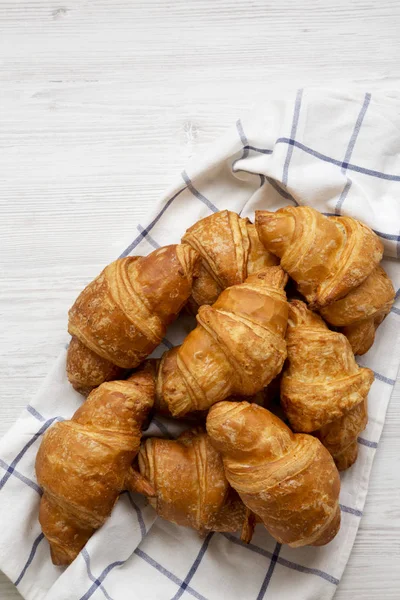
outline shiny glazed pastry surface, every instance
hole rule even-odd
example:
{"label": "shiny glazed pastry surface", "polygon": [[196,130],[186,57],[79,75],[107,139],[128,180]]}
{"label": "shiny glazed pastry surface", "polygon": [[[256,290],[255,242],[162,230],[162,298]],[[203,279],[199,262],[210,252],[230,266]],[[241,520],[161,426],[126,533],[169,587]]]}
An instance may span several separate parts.
{"label": "shiny glazed pastry surface", "polygon": [[86,393],[104,381],[120,376],[123,370],[135,368],[152,352],[161,341],[168,325],[178,314],[190,295],[199,255],[189,246],[180,244],[163,247],[144,257],[129,257],[117,260],[106,267],[101,274],[84,289],[70,310],[68,330],[73,337],[68,351],[67,370],[69,380],[78,391]]}
{"label": "shiny glazed pastry surface", "polygon": [[91,393],[86,401],[70,420],[56,423],[45,433],[36,458],[36,473],[38,482],[44,491],[40,504],[39,518],[43,531],[50,545],[53,563],[57,565],[68,565],[73,561],[94,532],[105,522],[118,498],[120,492],[127,489],[152,495],[153,490],[146,480],[130,467],[140,447],[141,428],[153,404],[154,394],[154,382],[151,374],[143,370],[125,381],[106,382]]}
{"label": "shiny glazed pastry surface", "polygon": [[311,207],[286,207],[274,212],[256,210],[256,228],[260,239],[266,248],[281,259],[281,266],[297,283],[299,292],[306,298],[313,308],[322,308],[343,297],[365,280],[382,259],[383,245],[377,236],[369,227],[350,217],[326,217]]}
{"label": "shiny glazed pastry surface", "polygon": [[[334,538],[340,526],[338,470],[349,468],[357,458],[359,435],[368,421],[367,394],[373,380],[373,372],[356,364],[353,353],[363,354],[372,346],[376,329],[393,305],[394,290],[390,280],[379,264],[384,249],[375,232],[352,217],[327,217],[312,208],[288,206],[275,212],[257,211],[255,224],[226,209],[196,222],[184,235],[180,244],[160,248],[145,257],[125,257],[110,264],[80,295],[69,312],[69,331],[72,337],[67,356],[67,375],[74,388],[89,398],[70,420],[56,424],[45,434],[36,459],[37,478],[44,491],[40,506],[40,521],[55,565],[69,565],[92,535],[104,523],[123,489],[145,493],[160,516],[177,524],[191,527],[203,535],[210,531],[242,531],[242,540],[249,541],[258,519],[278,541],[293,546],[324,545]],[[201,428],[188,430],[176,440],[152,438],[140,445],[141,430],[151,409],[171,417],[184,418]],[[185,305],[197,315],[197,325],[180,345],[165,352],[160,359],[145,359],[165,337],[166,329]],[[289,275],[307,302],[287,301],[285,287]],[[111,381],[123,377],[144,362],[138,371],[125,381]],[[139,451],[140,473],[131,466]],[[339,331],[331,331],[320,315]],[[256,404],[270,403],[271,412]]]}
{"label": "shiny glazed pastry surface", "polygon": [[148,480],[155,490],[155,496],[150,499],[151,504],[160,516],[179,525],[191,527],[203,534],[209,531],[241,531],[247,520],[247,511],[237,494],[230,487],[225,475],[221,456],[213,447],[207,434],[202,428],[185,431],[177,440],[149,438],[142,444],[139,454],[139,465],[141,474]]}
{"label": "shiny glazed pastry surface", "polygon": [[210,409],[207,420],[207,431],[216,449],[222,454],[225,471],[229,483],[239,494],[244,503],[262,522],[270,533],[277,541],[296,547],[307,545],[324,545],[333,539],[340,526],[340,510],[338,502],[340,487],[339,475],[331,456],[317,438],[306,434],[293,434],[283,422],[267,410],[255,404],[220,402]]}
{"label": "shiny glazed pastry surface", "polygon": [[266,268],[258,273],[247,278],[246,282],[226,289],[212,306],[201,306],[197,316],[197,326],[186,338],[179,348],[168,351],[163,357],[157,376],[157,395],[159,404],[166,406],[173,416],[180,416],[190,412],[207,409],[213,404],[235,394],[251,396],[263,389],[280,371],[286,356],[285,334],[287,322],[288,306],[284,289],[288,277],[279,266]]}
{"label": "shiny glazed pastry surface", "polygon": [[[169,382],[176,378],[177,364],[177,356],[180,346],[176,346],[163,354],[161,359],[150,359],[145,363],[151,363],[151,368],[155,378],[155,386],[156,390],[154,406],[156,412],[164,416],[172,417],[169,407],[164,398],[164,396],[168,397],[169,389]],[[246,396],[238,394],[230,395],[227,400],[241,401],[246,400],[250,402],[255,402],[260,405],[267,407],[272,398],[273,394],[279,395],[279,386],[275,381],[251,396]],[[197,410],[193,409],[184,415],[183,419],[189,417],[197,418],[201,424],[204,424],[207,414],[207,409],[203,410]]]}
{"label": "shiny glazed pastry surface", "polygon": [[310,311],[302,301],[292,300],[289,305],[289,316],[286,340],[287,344],[288,360],[281,381],[281,402],[292,428],[299,432],[314,432],[324,426],[323,431],[318,435],[332,453],[338,464],[350,466],[357,456],[357,436],[366,426],[366,399],[374,378],[371,369],[358,367],[348,340],[340,333],[330,331],[320,316]]}
{"label": "shiny glazed pastry surface", "polygon": [[326,424],[314,433],[328,450],[332,456],[339,471],[343,471],[352,466],[357,459],[358,453],[358,443],[357,439],[359,435],[366,427],[368,420],[368,414],[367,397],[365,400],[346,413],[340,418]]}
{"label": "shiny glazed pastry surface", "polygon": [[367,352],[374,342],[376,329],[388,314],[394,302],[395,292],[392,282],[382,267],[378,265],[362,284],[348,293],[345,297],[322,309],[321,314],[328,323],[341,328],[341,332],[348,338],[354,354],[361,355]]}
{"label": "shiny glazed pastry surface", "polygon": [[259,239],[254,225],[248,219],[242,218],[235,212],[225,210],[213,214],[197,222],[187,230],[181,242],[188,244],[198,252],[201,256],[199,275],[194,282],[190,304],[193,312],[197,312],[198,307],[205,304],[213,304],[223,290],[230,286],[243,283],[248,276],[268,266],[276,265],[279,261],[275,256],[267,251]]}

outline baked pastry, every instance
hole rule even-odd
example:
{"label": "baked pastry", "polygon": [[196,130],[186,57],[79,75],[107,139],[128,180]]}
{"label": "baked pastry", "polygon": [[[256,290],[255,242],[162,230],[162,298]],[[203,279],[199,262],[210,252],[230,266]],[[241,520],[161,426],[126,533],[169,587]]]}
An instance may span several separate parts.
{"label": "baked pastry", "polygon": [[357,459],[358,453],[358,444],[357,439],[359,435],[366,427],[368,420],[368,416],[367,397],[365,400],[346,413],[340,418],[333,421],[323,426],[314,433],[331,454],[339,471],[345,470],[354,464]]}
{"label": "baked pastry", "polygon": [[295,434],[277,417],[267,410],[255,404],[220,402],[210,409],[207,419],[207,431],[215,448],[222,454],[226,476],[230,484],[238,493],[244,503],[262,522],[273,537],[279,542],[295,547],[307,545],[324,545],[333,539],[340,527],[340,510],[338,502],[340,487],[339,475],[332,458],[326,449],[316,437],[305,434]]}
{"label": "baked pastry", "polygon": [[182,243],[186,243],[196,250],[201,256],[199,275],[193,283],[192,295],[189,301],[190,306],[193,312],[197,312],[200,305],[207,304],[213,304],[223,290],[230,286],[243,283],[248,276],[266,267],[278,264],[279,260],[265,249],[259,239],[254,225],[246,218],[242,218],[235,212],[225,210],[213,214],[198,221],[186,231],[182,239]]}
{"label": "baked pastry", "polygon": [[116,381],[104,383],[90,394],[86,401],[69,421],[58,422],[45,433],[36,458],[36,473],[38,482],[44,491],[40,504],[39,518],[43,532],[50,544],[52,561],[56,565],[68,565],[73,561],[95,531],[103,525],[123,490],[138,491],[147,495],[155,493],[152,487],[131,465],[140,447],[142,425],[153,404],[154,396],[154,381],[151,373],[144,370],[135,374],[126,381]]}
{"label": "baked pastry", "polygon": [[374,342],[376,330],[389,312],[394,302],[395,292],[391,280],[381,266],[377,266],[362,284],[352,290],[343,298],[324,308],[320,311],[325,320],[332,325],[339,327],[341,332],[348,338],[354,354],[360,355],[366,353]]}
{"label": "baked pastry", "polygon": [[322,308],[343,297],[362,283],[379,263],[383,254],[383,245],[377,236],[370,228],[351,217],[326,217],[313,208],[303,206],[295,207],[289,206],[274,212],[256,210],[256,227],[260,240],[269,251],[277,255],[281,260],[281,266],[297,283],[299,292],[305,297],[312,308]]}
{"label": "baked pastry", "polygon": [[321,317],[308,309],[304,302],[294,300],[289,303],[289,318],[286,338],[288,358],[281,382],[281,402],[293,430],[297,432],[315,432],[323,427],[323,431],[316,434],[332,453],[339,466],[350,466],[357,456],[357,436],[366,426],[366,406],[365,401],[375,376],[370,369],[358,367],[347,338],[341,333],[330,331]]}
{"label": "baked pastry", "polygon": [[105,381],[121,376],[124,369],[132,369],[139,365],[156,347],[164,337],[167,327],[177,315],[190,296],[199,255],[189,246],[180,244],[160,248],[145,257],[129,257],[117,260],[106,267],[101,274],[84,289],[70,310],[68,329],[73,338],[68,350],[67,363],[68,378],[76,390],[85,394]]}
{"label": "baked pastry", "polygon": [[157,405],[177,417],[194,411],[207,410],[211,405],[232,395],[252,396],[264,388],[280,371],[286,357],[285,336],[288,306],[284,289],[288,277],[279,266],[266,268],[258,273],[247,278],[246,282],[226,289],[212,306],[204,305],[199,309],[197,316],[198,326],[187,336],[182,345],[167,352],[162,358],[157,374]]}
{"label": "baked pastry", "polygon": [[211,531],[220,531],[231,532],[244,530],[244,535],[248,536],[248,512],[238,496],[230,487],[226,479],[221,457],[212,445],[204,429],[198,428],[183,432],[176,441],[158,438],[149,438],[142,444],[139,454],[139,465],[141,474],[148,480],[155,490],[155,496],[149,499],[150,503],[161,517],[176,524],[193,528],[203,535]]}
{"label": "baked pastry", "polygon": [[[164,388],[167,381],[175,376],[174,374],[177,368],[176,363],[177,356],[180,346],[176,346],[163,354],[160,359],[149,359],[146,363],[151,363],[151,368],[155,378],[156,392],[154,406],[156,412],[164,416],[169,417],[173,416],[170,411],[168,406],[164,399]],[[255,402],[262,406],[267,407],[277,395],[279,399],[279,383],[276,377],[269,385],[250,397],[237,394],[229,396],[228,400],[239,401],[246,400],[250,402]],[[207,416],[207,409],[205,410],[198,410],[185,415],[184,418],[189,416],[198,418],[199,421],[204,423]]]}

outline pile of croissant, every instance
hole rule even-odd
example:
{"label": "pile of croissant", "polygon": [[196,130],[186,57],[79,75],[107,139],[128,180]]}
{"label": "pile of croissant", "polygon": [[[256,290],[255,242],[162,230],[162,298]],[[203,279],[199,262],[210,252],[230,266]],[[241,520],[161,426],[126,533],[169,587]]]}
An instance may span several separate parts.
{"label": "pile of croissant", "polygon": [[[372,370],[357,365],[354,355],[366,353],[374,341],[376,329],[389,312],[395,296],[392,283],[380,264],[384,249],[374,231],[352,217],[327,217],[310,207],[286,207],[275,212],[256,211],[255,224],[225,209],[190,226],[179,244],[160,248],[145,257],[124,257],[112,263],[82,291],[69,313],[69,332],[72,337],[67,356],[67,375],[73,387],[87,398],[71,420],[55,423],[44,435],[36,460],[37,481],[43,490],[39,517],[55,565],[70,565],[92,535],[107,519],[122,490],[143,493],[161,517],[183,526],[192,527],[202,535],[210,531],[240,531],[244,542],[250,541],[256,523],[261,523],[276,540],[294,547],[327,544],[340,529],[339,471],[349,468],[357,458],[357,439],[367,422],[367,396],[374,379]],[[178,418],[190,415],[198,423],[175,439],[148,438],[141,442],[142,432],[154,412]],[[167,350],[159,360],[147,358],[164,338],[167,327],[183,309],[196,314],[197,324],[180,346]]]}

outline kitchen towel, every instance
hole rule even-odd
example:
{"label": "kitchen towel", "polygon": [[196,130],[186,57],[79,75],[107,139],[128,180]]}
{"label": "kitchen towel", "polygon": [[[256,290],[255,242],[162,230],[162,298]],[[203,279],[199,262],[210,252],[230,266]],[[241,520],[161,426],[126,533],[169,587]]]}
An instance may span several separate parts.
{"label": "kitchen towel", "polygon": [[[363,511],[371,468],[400,362],[400,307],[398,300],[378,330],[374,347],[358,361],[374,370],[375,378],[369,397],[369,424],[359,439],[359,458],[355,465],[341,475],[342,529],[328,546],[292,549],[275,542],[261,525],[248,547],[233,534],[211,533],[205,538],[158,518],[144,498],[123,493],[107,523],[91,539],[71,566],[64,570],[51,564],[48,544],[40,529],[37,516],[41,491],[35,480],[34,463],[42,435],[57,420],[70,418],[83,400],[70,386],[65,376],[65,348],[34,400],[0,442],[0,566],[27,600],[136,600],[203,599],[259,600],[278,597],[282,600],[327,600],[334,595],[351,551]],[[309,89],[269,98],[199,156],[178,176],[175,187],[158,203],[147,221],[137,227],[136,237],[122,254],[146,254],[161,245],[178,242],[185,230],[197,220],[219,210],[228,209],[253,219],[255,209],[275,210],[286,205],[310,205],[329,215],[351,215],[367,223],[385,243],[384,266],[398,290],[400,283],[400,98],[395,92],[367,93]],[[183,317],[171,327],[158,353],[181,342],[191,323]],[[155,418],[145,435],[176,435],[182,427],[169,419]]]}

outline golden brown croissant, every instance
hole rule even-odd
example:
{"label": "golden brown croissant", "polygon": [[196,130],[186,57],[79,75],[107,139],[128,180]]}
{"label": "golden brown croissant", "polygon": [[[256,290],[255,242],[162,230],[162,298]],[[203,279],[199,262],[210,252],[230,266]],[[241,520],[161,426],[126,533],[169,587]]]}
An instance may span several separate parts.
{"label": "golden brown croissant", "polygon": [[345,470],[354,464],[358,455],[358,444],[357,440],[358,436],[365,428],[368,421],[367,398],[342,417],[325,425],[314,433],[328,450],[332,456],[339,471]]}
{"label": "golden brown croissant", "polygon": [[[164,390],[165,382],[171,377],[176,377],[175,372],[177,368],[176,363],[177,354],[179,350],[180,346],[176,346],[162,355],[161,359],[150,359],[146,362],[151,364],[151,368],[155,378],[156,393],[155,398],[154,407],[157,412],[164,416],[173,417],[167,404],[164,399]],[[231,401],[241,401],[246,399],[250,402],[255,402],[262,406],[267,407],[275,395],[279,395],[279,383],[276,377],[268,386],[262,389],[249,398],[238,394],[232,395],[227,399]],[[199,421],[204,423],[207,416],[207,410],[191,412],[189,416],[197,417]],[[189,415],[185,415],[185,419]]]}
{"label": "golden brown croissant", "polygon": [[378,265],[363,283],[351,291],[343,298],[324,308],[320,311],[325,320],[331,324],[341,328],[341,332],[347,337],[352,347],[353,353],[360,355],[366,353],[374,342],[376,329],[388,314],[394,302],[395,292],[392,282],[382,267]]}
{"label": "golden brown croissant", "polygon": [[132,469],[131,465],[140,447],[141,427],[152,406],[154,397],[154,383],[152,375],[144,370],[135,374],[126,381],[115,381],[105,383],[91,393],[86,401],[69,421],[58,422],[45,433],[36,458],[36,473],[38,482],[44,492],[40,505],[39,519],[44,533],[50,544],[53,563],[57,565],[67,565],[73,561],[95,530],[101,527],[111,512],[121,491],[128,489],[148,494],[154,493],[153,489],[143,477]]}
{"label": "golden brown croissant", "polygon": [[306,434],[293,434],[285,424],[269,411],[255,404],[222,402],[211,407],[207,420],[207,431],[215,448],[222,454],[225,471],[229,483],[239,494],[245,505],[260,518],[271,535],[280,542],[295,547],[307,545],[323,545],[332,540],[340,527],[340,510],[338,502],[340,483],[339,475],[331,456],[317,438]]}
{"label": "golden brown croissant", "polygon": [[264,388],[279,372],[286,357],[285,336],[288,306],[284,289],[288,277],[279,266],[266,268],[258,273],[247,278],[246,282],[226,289],[212,306],[202,305],[197,315],[198,325],[186,338],[181,346],[165,353],[157,373],[157,405],[169,411],[174,416],[181,416],[189,412],[208,409],[211,405],[232,395],[252,396]]}
{"label": "golden brown croissant", "polygon": [[[292,428],[299,432],[313,432],[325,426],[324,431],[319,436],[338,461],[340,456],[340,464],[350,466],[357,456],[357,436],[366,426],[366,418],[364,402],[374,379],[373,372],[367,368],[360,368],[356,362],[348,340],[340,333],[330,331],[320,316],[309,310],[303,302],[294,299],[289,305],[289,319],[286,339],[288,356],[287,367],[283,373],[281,384],[281,402]],[[338,436],[342,438],[339,446]],[[335,423],[339,418],[341,423]]]}
{"label": "golden brown croissant", "polygon": [[213,214],[197,222],[187,230],[182,239],[182,243],[188,244],[202,256],[198,278],[194,281],[190,303],[192,310],[197,313],[198,307],[204,304],[213,304],[223,290],[230,286],[244,282],[248,276],[268,266],[276,265],[279,261],[274,255],[268,252],[260,242],[254,225],[246,218],[242,218],[235,212],[225,210]]}
{"label": "golden brown croissant", "polygon": [[141,363],[156,347],[161,341],[168,325],[177,315],[191,294],[192,282],[199,256],[196,251],[185,244],[162,247],[145,257],[129,257],[117,260],[106,267],[101,274],[84,289],[69,312],[69,332],[73,337],[68,351],[67,364],[68,377],[74,388],[82,393],[86,393],[103,382],[121,375],[123,369],[132,369]]}
{"label": "golden brown croissant", "polygon": [[299,291],[314,308],[321,308],[341,298],[364,281],[381,260],[383,253],[383,246],[376,234],[368,227],[352,217],[326,217],[313,208],[301,206],[302,207],[286,207],[275,212],[256,211],[256,228],[261,241],[268,250],[281,258],[282,268],[297,282]]}
{"label": "golden brown croissant", "polygon": [[139,465],[141,474],[150,482],[155,491],[155,496],[148,500],[160,516],[176,524],[191,527],[203,534],[212,531],[238,531],[247,526],[248,512],[238,496],[230,487],[226,479],[221,456],[213,447],[208,436],[204,430],[198,428],[183,432],[176,441],[157,438],[149,438],[142,444],[139,454]]}

